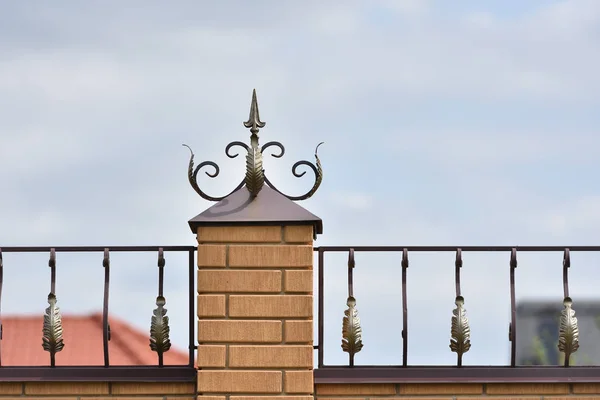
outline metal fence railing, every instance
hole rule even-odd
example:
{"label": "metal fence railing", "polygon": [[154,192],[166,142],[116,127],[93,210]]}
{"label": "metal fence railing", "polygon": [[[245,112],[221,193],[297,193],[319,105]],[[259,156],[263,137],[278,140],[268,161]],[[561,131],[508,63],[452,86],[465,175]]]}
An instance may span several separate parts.
{"label": "metal fence railing", "polygon": [[[187,381],[192,382],[195,378],[194,356],[195,350],[194,325],[195,321],[194,308],[196,298],[194,290],[195,270],[195,246],[140,246],[82,247],[0,247],[0,307],[2,299],[2,288],[4,284],[4,268],[11,268],[3,262],[3,253],[49,253],[48,264],[51,270],[50,292],[48,296],[48,307],[45,311],[43,327],[40,338],[43,348],[48,354],[50,366],[2,366],[2,321],[0,313],[0,381],[54,380],[83,381],[97,380],[108,381],[146,380],[159,381]],[[152,313],[148,345],[158,358],[155,366],[144,365],[124,366],[111,365],[109,354],[111,335],[109,320],[109,290],[111,278],[111,267],[110,254],[114,252],[154,252],[157,256],[158,276],[158,288],[155,308]],[[99,261],[104,269],[102,324],[102,341],[104,366],[56,366],[56,356],[64,347],[62,319],[56,291],[56,257],[57,253],[99,253]],[[169,322],[164,307],[166,300],[163,292],[165,259],[164,252],[179,252],[188,253],[188,288],[189,311],[188,315],[189,361],[184,365],[164,365],[164,355],[171,347]]]}
{"label": "metal fence railing", "polygon": [[[571,252],[600,252],[600,246],[571,246],[567,247],[549,246],[463,246],[459,247],[441,246],[343,246],[323,246],[313,248],[318,255],[318,344],[314,346],[318,351],[318,368],[315,372],[315,383],[338,382],[375,382],[390,381],[405,382],[508,381],[592,381],[600,375],[600,366],[570,366],[571,355],[579,349],[579,335],[578,322],[574,311],[576,307],[570,297],[568,276]],[[450,252],[455,254],[455,279],[456,295],[449,334],[450,340],[449,349],[456,354],[456,366],[411,366],[408,362],[408,326],[407,271],[409,267],[409,255],[424,252]],[[563,307],[557,333],[559,351],[563,354],[564,362],[562,366],[516,366],[517,327],[515,289],[515,274],[518,254],[524,252],[561,252],[563,256]],[[510,343],[510,364],[505,366],[462,366],[462,356],[471,349],[471,332],[461,292],[461,278],[462,257],[464,252],[501,252],[507,255],[507,276],[510,286],[510,301],[511,313],[507,339]],[[402,270],[401,282],[402,306],[401,315],[402,319],[401,342],[402,363],[396,366],[354,365],[354,356],[363,349],[361,326],[354,295],[353,271],[356,267],[354,257],[356,252],[390,252],[398,254],[398,265]],[[342,329],[342,351],[348,353],[348,365],[325,365],[324,360],[324,272],[325,266],[324,255],[329,252],[348,253],[348,294]]]}

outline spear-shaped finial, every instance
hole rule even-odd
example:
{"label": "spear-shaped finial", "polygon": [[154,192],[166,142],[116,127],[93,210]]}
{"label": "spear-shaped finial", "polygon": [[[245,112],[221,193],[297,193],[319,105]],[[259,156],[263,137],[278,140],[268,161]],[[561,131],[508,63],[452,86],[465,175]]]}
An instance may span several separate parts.
{"label": "spear-shaped finial", "polygon": [[249,121],[243,123],[246,128],[249,128],[253,136],[258,134],[259,128],[263,128],[265,125],[265,123],[260,121],[259,111],[257,101],[256,89],[253,89],[253,92],[249,117]]}

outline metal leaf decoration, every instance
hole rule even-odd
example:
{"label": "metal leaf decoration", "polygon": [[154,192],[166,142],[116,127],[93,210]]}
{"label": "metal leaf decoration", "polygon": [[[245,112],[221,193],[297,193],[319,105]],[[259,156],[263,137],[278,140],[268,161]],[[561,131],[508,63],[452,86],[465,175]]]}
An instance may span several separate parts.
{"label": "metal leaf decoration", "polygon": [[358,311],[355,307],[356,301],[354,297],[350,296],[347,301],[348,308],[344,313],[342,332],[342,342],[341,346],[344,352],[349,353],[350,361],[350,365],[352,366],[354,362],[354,355],[362,350],[363,344],[361,338],[362,331],[360,325],[360,319],[358,315]]}
{"label": "metal leaf decoration", "polygon": [[455,301],[456,307],[453,311],[453,315],[451,319],[451,331],[450,348],[452,352],[456,352],[458,357],[458,366],[462,366],[462,357],[464,353],[468,352],[471,346],[470,339],[470,330],[468,318],[466,314],[466,310],[464,308],[464,299],[462,296],[458,296]]}
{"label": "metal leaf decoration", "polygon": [[249,147],[246,159],[246,169],[245,184],[252,197],[256,197],[264,185],[264,175],[262,155],[261,150],[256,147]]}
{"label": "metal leaf decoration", "polygon": [[49,307],[45,311],[43,329],[43,341],[42,345],[44,350],[49,352],[51,356],[51,365],[54,366],[55,354],[64,348],[64,344],[62,336],[63,331],[60,310],[56,304],[57,300],[55,294],[51,293],[48,296]]}
{"label": "metal leaf decoration", "polygon": [[163,296],[158,296],[156,301],[157,308],[153,311],[153,315],[151,320],[150,339],[150,346],[151,350],[157,352],[159,359],[159,364],[162,365],[162,359],[163,353],[168,351],[171,347],[171,343],[169,337],[170,330],[169,325],[169,319],[166,315],[167,311],[163,306],[167,303]]}
{"label": "metal leaf decoration", "polygon": [[570,355],[578,350],[579,346],[579,337],[578,322],[575,316],[575,312],[572,308],[572,300],[570,297],[566,297],[563,302],[564,308],[561,313],[560,322],[558,347],[559,351],[565,354],[565,366],[569,366],[569,359]]}

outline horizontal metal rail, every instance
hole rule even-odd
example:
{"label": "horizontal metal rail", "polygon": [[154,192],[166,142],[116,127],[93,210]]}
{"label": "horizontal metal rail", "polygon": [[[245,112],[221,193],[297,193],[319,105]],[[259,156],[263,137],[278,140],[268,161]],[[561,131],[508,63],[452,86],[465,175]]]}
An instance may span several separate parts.
{"label": "horizontal metal rail", "polygon": [[[314,373],[315,383],[440,382],[586,382],[597,381],[600,374],[600,366],[570,366],[570,357],[579,347],[578,324],[569,294],[568,273],[571,264],[569,255],[574,252],[600,252],[600,246],[321,246],[313,248],[318,255],[318,343],[315,347],[318,351],[318,368]],[[452,324],[450,334],[450,349],[457,354],[456,366],[412,366],[408,364],[408,337],[407,276],[406,272],[409,267],[409,254],[423,252],[454,252],[456,256],[455,265],[456,307],[453,311]],[[515,271],[517,267],[517,255],[521,252],[563,252],[563,277],[564,299],[558,334],[558,349],[564,356],[564,366],[516,366],[516,324]],[[507,267],[510,286],[511,318],[508,337],[511,344],[511,360],[509,366],[462,366],[462,356],[471,348],[469,323],[464,306],[465,300],[461,294],[460,275],[463,263],[462,256],[466,252],[507,252]],[[371,366],[355,365],[355,356],[363,347],[361,326],[353,290],[353,271],[356,266],[354,256],[356,252],[387,252],[398,253],[398,265],[402,270],[402,366]],[[326,252],[343,252],[348,254],[348,299],[342,329],[342,350],[348,353],[348,365],[324,365],[324,279],[325,257]]]}
{"label": "horizontal metal rail", "polygon": [[320,246],[312,248],[316,252],[322,251],[325,252],[347,252],[352,249],[356,252],[402,252],[406,250],[409,252],[455,252],[458,248],[465,252],[511,252],[514,248],[518,252],[563,252],[567,247],[572,252],[600,252],[600,246]]}
{"label": "horizontal metal rail", "polygon": [[17,366],[0,368],[0,382],[29,382],[33,381],[64,382],[92,382],[96,381],[123,382],[194,382],[198,371],[192,366],[165,366],[161,367],[153,366],[111,366],[107,368],[100,366],[86,366],[24,367]]}
{"label": "horizontal metal rail", "polygon": [[178,252],[194,251],[198,248],[194,246],[57,246],[53,247],[47,246],[42,247],[38,246],[34,246],[30,247],[26,246],[14,247],[1,247],[2,253],[23,253],[50,252],[53,248],[57,253],[62,252],[102,252],[107,248],[109,248],[111,252],[158,252],[161,247],[165,252],[169,251]]}
{"label": "horizontal metal rail", "polygon": [[572,367],[566,368],[555,366],[521,366],[517,367],[503,366],[465,366],[461,367],[445,366],[416,366],[400,367],[357,366],[353,367],[322,367],[314,371],[314,384],[341,383],[514,383],[518,382],[527,383],[551,383],[598,382],[600,375],[600,367]]}
{"label": "horizontal metal rail", "polygon": [[[2,364],[1,351],[0,347],[0,381],[145,381],[194,382],[196,371],[194,364],[195,347],[194,332],[195,321],[194,306],[196,301],[195,286],[195,246],[77,246],[33,247],[0,247],[0,303],[2,299],[3,269],[10,267],[2,253],[49,253],[48,265],[51,270],[50,294],[48,296],[49,307],[45,311],[43,331],[43,348],[50,354],[50,366],[7,366]],[[110,252],[156,252],[158,271],[158,295],[156,299],[156,308],[152,314],[149,341],[149,346],[157,355],[157,366],[144,365],[114,366],[109,363],[109,344],[111,336],[109,317]],[[103,339],[104,366],[56,366],[56,356],[65,346],[62,336],[62,319],[56,295],[57,254],[69,252],[103,254],[101,264],[104,269],[104,300],[102,321]],[[163,292],[165,260],[164,252],[181,252],[188,253],[188,331],[189,347],[188,365],[163,365],[164,354],[171,349],[169,334],[170,329],[164,306],[166,302]],[[0,346],[2,341],[2,323],[0,318]]]}

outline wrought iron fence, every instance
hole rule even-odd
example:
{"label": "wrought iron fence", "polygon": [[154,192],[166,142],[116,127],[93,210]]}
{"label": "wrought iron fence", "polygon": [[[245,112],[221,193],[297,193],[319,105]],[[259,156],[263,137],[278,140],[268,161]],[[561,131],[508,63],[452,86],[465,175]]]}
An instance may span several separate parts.
{"label": "wrought iron fence", "polygon": [[[570,357],[579,349],[579,330],[573,302],[569,294],[568,272],[570,267],[570,253],[575,252],[600,252],[600,246],[522,246],[518,247],[500,246],[464,246],[460,247],[440,246],[357,246],[353,247],[323,246],[313,248],[318,254],[318,343],[315,347],[318,351],[318,368],[315,372],[315,383],[358,382],[512,382],[518,381],[538,382],[577,381],[581,382],[592,381],[600,375],[600,366],[570,366]],[[563,284],[564,298],[558,333],[558,349],[564,356],[564,366],[516,366],[517,327],[515,289],[515,272],[517,268],[517,255],[522,252],[563,252]],[[423,252],[455,252],[455,280],[456,294],[449,332],[449,348],[457,357],[455,366],[412,366],[408,364],[408,327],[407,274],[410,254]],[[354,356],[363,349],[362,330],[353,290],[353,271],[355,267],[355,252],[394,252],[398,254],[398,264],[402,271],[401,279],[402,305],[402,364],[395,366],[354,366]],[[471,347],[469,320],[464,305],[466,300],[462,297],[460,274],[463,263],[462,255],[466,252],[503,252],[507,254],[507,275],[510,285],[510,300],[511,312],[508,337],[510,344],[510,366],[462,366],[462,357]],[[324,273],[324,254],[328,252],[344,252],[348,254],[348,287],[347,308],[343,315],[341,351],[348,353],[348,366],[330,366],[324,364]]]}
{"label": "wrought iron fence", "polygon": [[[0,308],[2,299],[3,275],[3,253],[48,253],[51,272],[50,292],[48,296],[48,306],[45,310],[42,334],[42,347],[49,354],[50,366],[2,366],[2,322],[0,313],[0,381],[58,380],[67,381],[145,381],[187,381],[192,382],[195,378],[194,356],[195,350],[194,330],[195,278],[195,246],[138,246],[82,247],[6,247],[0,248]],[[158,288],[155,307],[151,316],[149,347],[157,354],[157,362],[155,366],[140,365],[130,366],[111,366],[109,355],[109,345],[111,338],[111,331],[109,321],[109,292],[111,273],[110,254],[113,252],[153,252],[157,253],[158,279]],[[100,253],[104,272],[104,280],[102,324],[104,366],[56,366],[56,356],[64,347],[62,319],[56,291],[56,253]],[[164,252],[181,252],[188,253],[188,308],[189,360],[187,365],[164,365],[163,356],[171,348],[169,319],[165,308],[166,300],[163,292],[165,259]]]}

